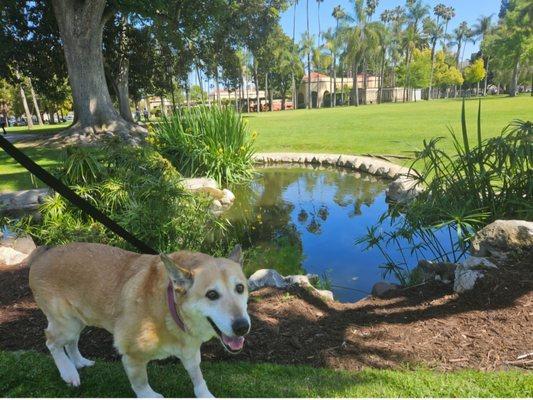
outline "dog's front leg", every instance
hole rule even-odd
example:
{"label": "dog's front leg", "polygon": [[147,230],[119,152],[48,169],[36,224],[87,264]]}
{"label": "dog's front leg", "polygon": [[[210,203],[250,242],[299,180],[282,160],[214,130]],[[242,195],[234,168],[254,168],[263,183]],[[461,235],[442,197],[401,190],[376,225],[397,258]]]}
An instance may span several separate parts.
{"label": "dog's front leg", "polygon": [[130,382],[131,386],[137,397],[144,398],[162,398],[163,396],[152,389],[149,384],[146,367],[147,367],[147,361],[137,359],[123,354],[122,360],[125,370]]}
{"label": "dog's front leg", "polygon": [[185,368],[189,375],[194,387],[194,393],[196,397],[201,398],[212,398],[214,397],[209,390],[203,376],[202,372],[200,368],[201,357],[200,348],[195,353],[189,354],[182,356],[181,360]]}

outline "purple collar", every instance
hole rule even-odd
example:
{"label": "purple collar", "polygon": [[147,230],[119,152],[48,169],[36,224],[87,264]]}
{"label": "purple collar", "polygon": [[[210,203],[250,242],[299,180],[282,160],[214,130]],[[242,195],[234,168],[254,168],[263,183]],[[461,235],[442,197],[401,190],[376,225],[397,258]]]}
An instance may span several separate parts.
{"label": "purple collar", "polygon": [[170,280],[169,283],[167,287],[167,304],[171,315],[173,319],[176,324],[182,331],[186,332],[188,330],[187,329],[183,321],[178,313],[175,302],[173,283]]}

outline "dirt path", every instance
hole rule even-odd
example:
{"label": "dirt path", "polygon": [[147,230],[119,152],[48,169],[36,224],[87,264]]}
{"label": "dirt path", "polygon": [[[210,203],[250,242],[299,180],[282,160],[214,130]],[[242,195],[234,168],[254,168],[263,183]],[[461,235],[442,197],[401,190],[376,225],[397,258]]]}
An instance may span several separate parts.
{"label": "dirt path", "polygon": [[[504,369],[517,367],[532,369],[533,356],[518,357],[533,352],[533,283],[532,252],[522,260],[501,268],[486,279],[477,290],[462,296],[454,295],[448,285],[423,286],[399,293],[388,299],[369,298],[354,304],[326,303],[300,288],[287,293],[271,289],[260,290],[251,296],[250,311],[253,318],[252,329],[243,352],[236,357],[227,355],[215,340],[204,345],[204,358],[321,366],[346,369],[359,369],[365,366],[392,368],[409,364],[421,364],[440,370],[449,370],[467,367],[484,370]],[[35,305],[27,283],[28,269],[22,266],[10,269],[0,268],[0,348],[4,350],[33,349],[46,352],[44,341],[45,318]],[[109,359],[118,359],[109,334],[101,329],[88,328],[82,336],[80,347],[88,356]]]}

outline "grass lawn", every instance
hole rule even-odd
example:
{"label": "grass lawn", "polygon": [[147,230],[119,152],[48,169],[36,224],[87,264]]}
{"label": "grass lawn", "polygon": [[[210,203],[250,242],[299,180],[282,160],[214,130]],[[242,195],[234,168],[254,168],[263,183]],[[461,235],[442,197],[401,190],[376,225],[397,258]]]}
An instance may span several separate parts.
{"label": "grass lawn", "polygon": [[[368,369],[358,372],[349,372],[299,366],[284,366],[280,365],[218,362],[214,363],[203,363],[204,376],[212,393],[218,397],[526,397],[531,395],[533,388],[533,375],[521,371],[499,372],[486,372],[466,371],[443,373],[419,369],[399,371]],[[81,371],[82,385],[78,388],[70,388],[61,380],[50,356],[33,352],[0,352],[0,394],[4,397],[129,397],[133,396],[121,363],[97,361],[96,366]],[[152,387],[166,397],[193,397],[192,385],[185,371],[177,362],[149,365],[149,376]]]}
{"label": "grass lawn", "polygon": [[[401,155],[421,148],[422,140],[437,136],[450,137],[447,127],[452,127],[456,133],[460,134],[460,123],[461,101],[452,99],[405,103],[392,103],[354,107],[346,107],[253,114],[248,114],[249,126],[258,133],[257,146],[259,151],[309,151],[330,153],[373,154],[390,154]],[[513,119],[533,120],[533,98],[529,94],[514,98],[506,97],[489,97],[482,100],[482,125],[484,137],[497,135]],[[470,135],[475,140],[478,101],[473,99],[466,102],[467,121]],[[452,142],[447,138],[444,145],[451,150]]]}
{"label": "grass lawn", "polygon": [[70,122],[66,123],[51,125],[46,124],[41,126],[37,125],[30,129],[26,126],[18,126],[6,128],[6,132],[9,134],[13,133],[20,134],[49,134],[56,133],[65,129],[70,126]]}
{"label": "grass lawn", "polygon": [[[421,147],[422,140],[437,136],[447,136],[442,146],[452,150],[452,145],[447,127],[452,127],[459,135],[460,124],[461,100],[437,100],[429,102],[425,101],[413,103],[394,103],[356,107],[345,107],[252,114],[246,115],[251,129],[258,132],[257,151],[306,151],[360,154],[386,154],[405,155],[412,151]],[[501,96],[489,97],[482,100],[482,119],[483,133],[485,137],[497,135],[513,119],[533,120],[533,97],[523,95],[515,98]],[[0,192],[30,188],[29,174],[2,151],[0,155]],[[46,149],[21,144],[32,158],[46,168],[53,164],[60,150]],[[468,100],[466,108],[470,136],[475,140],[476,134],[477,100]],[[57,131],[65,128],[67,125],[37,127],[28,133]],[[28,132],[26,127],[9,128],[9,132],[20,131]]]}

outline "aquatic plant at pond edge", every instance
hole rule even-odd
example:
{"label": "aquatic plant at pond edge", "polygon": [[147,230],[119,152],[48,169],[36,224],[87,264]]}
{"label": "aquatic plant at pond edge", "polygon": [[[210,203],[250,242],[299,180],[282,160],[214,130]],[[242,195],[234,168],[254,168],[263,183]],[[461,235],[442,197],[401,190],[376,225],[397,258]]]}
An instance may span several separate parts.
{"label": "aquatic plant at pond edge", "polygon": [[[513,120],[502,132],[500,136],[487,139],[482,139],[481,100],[478,107],[476,143],[470,143],[463,100],[460,139],[450,129],[455,151],[452,155],[442,150],[437,146],[442,138],[435,138],[423,142],[423,149],[415,154],[413,165],[423,165],[418,174],[411,167],[411,176],[426,190],[408,205],[391,205],[376,226],[369,228],[365,236],[359,239],[357,243],[366,243],[368,248],[378,247],[385,259],[383,275],[393,274],[405,285],[413,282],[405,256],[406,252],[439,261],[457,262],[468,249],[470,239],[478,229],[499,218],[516,218],[529,220],[533,219],[533,123],[529,121]],[[396,243],[401,259],[393,259],[385,250],[385,244]],[[436,234],[439,230],[445,233],[447,243],[443,244]],[[406,248],[399,245],[399,238],[406,239],[410,246]],[[385,228],[385,222],[392,225]]]}
{"label": "aquatic plant at pond edge", "polygon": [[212,106],[213,107],[196,107],[189,109],[184,108],[177,110],[175,114],[165,117],[155,128],[153,137],[156,148],[167,158],[182,175],[190,177],[195,176],[207,176],[215,179],[219,183],[237,183],[249,180],[253,173],[253,159],[255,134],[250,133],[246,122],[233,108]]}

